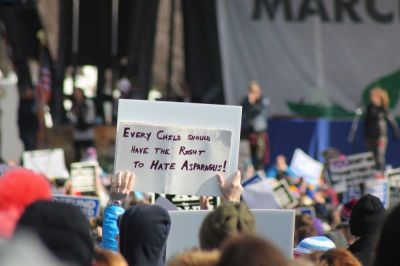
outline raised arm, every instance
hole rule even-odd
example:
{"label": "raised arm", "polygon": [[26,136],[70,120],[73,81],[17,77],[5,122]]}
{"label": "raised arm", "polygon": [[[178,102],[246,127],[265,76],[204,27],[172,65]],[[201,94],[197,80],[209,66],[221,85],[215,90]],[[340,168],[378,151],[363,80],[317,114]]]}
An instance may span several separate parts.
{"label": "raised arm", "polygon": [[233,202],[239,202],[240,200],[241,195],[243,191],[243,188],[241,184],[241,174],[239,170],[238,169],[232,179],[232,180],[228,181],[226,180],[224,175],[221,173],[218,174],[218,180],[221,191],[223,196],[222,195],[223,200]]}
{"label": "raised arm", "polygon": [[116,237],[119,233],[117,222],[119,216],[123,214],[125,210],[121,207],[122,200],[126,198],[132,190],[134,185],[135,179],[135,174],[127,171],[119,172],[114,176],[112,178],[111,183],[110,200],[108,205],[104,211],[103,220],[103,230],[102,245],[104,249],[112,250],[116,252],[118,249],[118,243]]}

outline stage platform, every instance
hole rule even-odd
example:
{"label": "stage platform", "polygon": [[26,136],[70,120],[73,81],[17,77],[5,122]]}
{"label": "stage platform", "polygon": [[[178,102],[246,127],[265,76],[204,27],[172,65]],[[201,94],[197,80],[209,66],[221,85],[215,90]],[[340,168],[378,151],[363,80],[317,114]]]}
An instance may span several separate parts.
{"label": "stage platform", "polygon": [[[362,121],[359,122],[358,129],[355,136],[355,140],[352,144],[347,142],[348,135],[353,121],[349,120],[313,119],[291,118],[271,118],[269,122],[268,130],[271,144],[271,163],[278,154],[284,154],[290,162],[295,148],[300,148],[307,153],[318,160],[323,161],[322,155],[322,151],[329,147],[334,147],[345,154],[352,154],[366,151],[363,134],[364,126]],[[389,125],[389,141],[387,151],[386,160],[387,164],[391,164],[393,168],[400,167],[400,140],[394,139],[393,132]]]}

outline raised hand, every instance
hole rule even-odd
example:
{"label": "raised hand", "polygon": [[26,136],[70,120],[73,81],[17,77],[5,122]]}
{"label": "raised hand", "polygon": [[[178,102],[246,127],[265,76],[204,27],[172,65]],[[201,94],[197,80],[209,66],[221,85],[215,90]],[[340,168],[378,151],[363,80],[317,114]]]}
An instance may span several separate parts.
{"label": "raised hand", "polygon": [[112,177],[111,182],[110,200],[121,200],[126,198],[132,190],[133,186],[134,186],[135,178],[136,177],[134,173],[127,171],[121,171],[116,174]]}
{"label": "raised hand", "polygon": [[240,201],[240,197],[243,191],[243,188],[241,184],[241,175],[240,171],[236,171],[236,172],[232,179],[229,181],[226,180],[224,175],[221,173],[218,174],[218,180],[221,192],[222,192],[223,198],[224,200],[234,202],[238,202]]}

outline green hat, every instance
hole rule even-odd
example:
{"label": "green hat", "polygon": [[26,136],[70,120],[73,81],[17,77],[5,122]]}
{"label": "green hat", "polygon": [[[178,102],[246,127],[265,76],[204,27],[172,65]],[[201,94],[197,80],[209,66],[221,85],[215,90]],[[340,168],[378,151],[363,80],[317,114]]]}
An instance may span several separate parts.
{"label": "green hat", "polygon": [[243,233],[255,233],[255,218],[248,208],[246,204],[242,203],[237,204],[229,203],[225,203],[218,207],[206,217],[200,229],[199,237],[200,239],[200,245],[202,249],[212,249],[219,248],[223,241],[230,237]]}

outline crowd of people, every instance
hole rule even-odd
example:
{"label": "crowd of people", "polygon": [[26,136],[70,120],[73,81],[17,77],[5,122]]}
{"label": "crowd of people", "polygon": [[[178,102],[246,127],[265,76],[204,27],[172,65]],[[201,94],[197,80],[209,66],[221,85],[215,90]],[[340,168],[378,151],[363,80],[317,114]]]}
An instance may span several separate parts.
{"label": "crowd of people", "polygon": [[[257,235],[255,227],[256,221],[254,214],[241,199],[243,188],[241,184],[241,175],[239,170],[230,181],[222,174],[217,175],[222,196],[222,203],[214,208],[205,218],[198,233],[199,246],[182,252],[167,260],[166,255],[166,246],[171,224],[169,213],[162,207],[133,199],[133,191],[135,187],[136,174],[129,172],[120,172],[113,176],[108,190],[109,200],[104,210],[101,221],[89,220],[76,206],[51,200],[55,185],[42,175],[23,168],[14,166],[4,169],[0,182],[0,265],[141,265],[169,265],[173,266],[186,265],[307,265],[322,265],[377,266],[396,265],[398,260],[397,240],[400,235],[398,224],[400,220],[400,205],[387,212],[379,198],[369,194],[329,211],[328,219],[308,214],[296,214],[293,254],[293,259],[288,257],[269,240]],[[26,248],[26,243],[34,243],[34,248],[22,256],[16,255],[16,251]]]}
{"label": "crowd of people", "polygon": [[[268,99],[262,95],[262,91],[258,82],[250,82],[247,96],[243,101],[242,139],[248,140],[253,171],[246,172],[243,178],[239,170],[229,180],[222,174],[217,174],[222,197],[220,206],[210,206],[204,203],[204,196],[199,200],[201,208],[211,210],[204,220],[198,234],[199,246],[166,259],[167,241],[171,226],[171,219],[168,211],[152,202],[146,195],[135,193],[135,174],[130,172],[120,172],[113,176],[96,176],[96,188],[93,195],[101,198],[102,206],[101,217],[88,219],[76,206],[51,200],[54,195],[82,195],[74,190],[69,181],[53,179],[15,165],[2,166],[0,173],[0,265],[19,265],[144,266],[209,266],[245,265],[254,266],[314,265],[319,266],[379,266],[396,265],[399,260],[397,240],[400,236],[400,205],[386,211],[380,199],[370,194],[344,201],[329,183],[329,176],[322,175],[318,184],[310,184],[291,169],[285,156],[279,155],[269,168],[264,167],[269,164],[268,113]],[[309,207],[312,212],[304,212],[299,208],[295,218],[292,258],[287,256],[272,242],[256,233],[256,218],[242,197],[244,180],[261,172],[273,184],[282,180],[288,185],[291,194],[299,200],[298,207]],[[397,136],[399,132],[392,115],[388,110],[387,94],[379,88],[372,90],[366,116],[366,141],[377,163],[377,170],[383,171],[385,163],[384,156],[387,143],[387,131],[385,119],[390,121]],[[76,89],[73,96],[74,100],[68,116],[74,125],[74,143],[76,151],[76,161],[82,161],[84,152],[94,150],[94,134],[92,126],[95,118],[94,104],[85,97],[82,90]],[[329,149],[324,154],[327,162],[333,158],[342,156],[336,149]],[[31,136],[22,136],[27,150],[36,145]],[[33,95],[28,90],[21,99],[29,104]],[[24,112],[31,113],[33,106],[27,104]],[[30,250],[21,257],[17,252],[25,249]]]}

